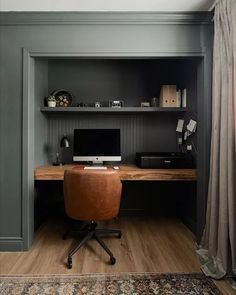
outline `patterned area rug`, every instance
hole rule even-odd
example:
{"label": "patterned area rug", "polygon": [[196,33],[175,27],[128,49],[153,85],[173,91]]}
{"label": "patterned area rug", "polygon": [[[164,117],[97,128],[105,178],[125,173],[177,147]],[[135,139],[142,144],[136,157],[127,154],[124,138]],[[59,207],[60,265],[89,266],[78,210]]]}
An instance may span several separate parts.
{"label": "patterned area rug", "polygon": [[133,274],[105,275],[85,275],[69,276],[61,275],[39,276],[0,276],[0,295],[7,295],[11,294],[18,295],[24,294],[35,295],[46,294],[54,295],[58,294],[62,295],[80,295],[84,294],[93,295],[100,295],[104,294],[108,295],[138,295],[155,294],[162,295],[166,294],[183,295],[222,295],[222,294],[212,281],[201,274],[145,274],[131,273]]}

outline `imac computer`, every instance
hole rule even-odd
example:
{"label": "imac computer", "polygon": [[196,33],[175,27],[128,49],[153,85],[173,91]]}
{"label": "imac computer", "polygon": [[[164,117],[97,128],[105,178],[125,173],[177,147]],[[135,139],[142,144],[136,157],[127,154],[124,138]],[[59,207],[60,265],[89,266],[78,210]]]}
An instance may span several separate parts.
{"label": "imac computer", "polygon": [[74,142],[73,161],[84,162],[90,162],[94,165],[102,165],[104,161],[121,161],[120,140],[120,129],[74,129]]}

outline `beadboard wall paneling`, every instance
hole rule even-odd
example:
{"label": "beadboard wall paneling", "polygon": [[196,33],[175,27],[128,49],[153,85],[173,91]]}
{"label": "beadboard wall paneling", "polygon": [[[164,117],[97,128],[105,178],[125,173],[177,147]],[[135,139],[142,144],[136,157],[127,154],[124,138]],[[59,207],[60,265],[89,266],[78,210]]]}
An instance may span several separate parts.
{"label": "beadboard wall paneling", "polygon": [[[175,131],[178,114],[159,114],[132,115],[128,114],[118,115],[103,115],[99,114],[83,115],[76,115],[72,114],[62,115],[52,115],[48,116],[48,155],[49,163],[54,161],[56,151],[60,152],[64,161],[68,163],[72,163],[73,149],[73,130],[79,128],[85,129],[94,128],[100,129],[104,128],[115,129],[120,129],[121,133],[121,143],[122,163],[134,163],[136,152],[149,151],[176,151],[176,135]],[[69,149],[60,149],[59,144],[64,133],[69,137],[71,145]]]}

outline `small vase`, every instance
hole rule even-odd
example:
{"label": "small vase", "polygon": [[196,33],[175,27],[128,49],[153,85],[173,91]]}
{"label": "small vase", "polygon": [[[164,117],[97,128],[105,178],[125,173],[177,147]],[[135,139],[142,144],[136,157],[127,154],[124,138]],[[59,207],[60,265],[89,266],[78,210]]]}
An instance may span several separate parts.
{"label": "small vase", "polygon": [[56,101],[48,101],[48,107],[56,107]]}

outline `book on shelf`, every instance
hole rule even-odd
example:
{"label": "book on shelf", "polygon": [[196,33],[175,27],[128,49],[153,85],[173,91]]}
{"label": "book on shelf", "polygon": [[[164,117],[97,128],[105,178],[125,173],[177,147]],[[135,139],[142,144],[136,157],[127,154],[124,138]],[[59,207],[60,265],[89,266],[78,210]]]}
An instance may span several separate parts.
{"label": "book on shelf", "polygon": [[186,108],[187,106],[187,89],[186,88],[182,90],[181,97],[181,107]]}
{"label": "book on shelf", "polygon": [[176,93],[176,98],[177,100],[176,107],[181,107],[181,90],[178,90]]}

